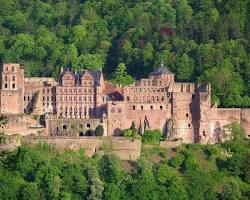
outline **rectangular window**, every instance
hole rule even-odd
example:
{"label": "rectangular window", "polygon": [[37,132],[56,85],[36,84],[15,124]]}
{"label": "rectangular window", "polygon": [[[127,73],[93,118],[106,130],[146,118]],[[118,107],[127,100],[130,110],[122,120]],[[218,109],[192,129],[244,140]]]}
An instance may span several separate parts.
{"label": "rectangular window", "polygon": [[133,106],[133,110],[135,110],[135,106]]}
{"label": "rectangular window", "polygon": [[6,82],[5,87],[6,89],[8,86]]}
{"label": "rectangular window", "polygon": [[14,90],[15,88],[15,84],[13,82],[12,87]]}

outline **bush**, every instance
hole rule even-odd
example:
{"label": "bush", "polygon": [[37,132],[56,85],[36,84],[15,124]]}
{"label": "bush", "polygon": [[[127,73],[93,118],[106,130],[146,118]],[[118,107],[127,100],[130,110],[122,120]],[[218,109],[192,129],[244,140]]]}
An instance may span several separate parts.
{"label": "bush", "polygon": [[170,161],[170,165],[176,168],[180,166],[183,162],[185,160],[185,156],[184,155],[179,153],[180,154],[178,154],[171,159]]}
{"label": "bush", "polygon": [[130,129],[126,129],[122,131],[121,134],[123,137],[135,137],[136,134],[137,133]]}
{"label": "bush", "polygon": [[98,125],[95,130],[95,136],[103,136],[104,133],[104,129],[102,125]]}
{"label": "bush", "polygon": [[145,143],[153,144],[159,142],[161,140],[162,136],[162,134],[160,130],[145,130],[143,135],[142,137],[142,141]]}

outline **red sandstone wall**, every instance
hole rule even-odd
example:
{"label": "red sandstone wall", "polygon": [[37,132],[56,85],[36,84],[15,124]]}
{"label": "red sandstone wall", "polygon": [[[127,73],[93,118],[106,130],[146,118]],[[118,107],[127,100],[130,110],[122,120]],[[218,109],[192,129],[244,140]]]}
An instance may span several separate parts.
{"label": "red sandstone wall", "polygon": [[173,105],[172,109],[173,117],[177,134],[177,138],[182,138],[184,143],[193,143],[194,141],[194,130],[197,129],[196,125],[197,124],[192,122],[193,117],[194,119],[193,113],[191,113],[192,103],[192,93],[188,93],[174,92],[173,95]]}
{"label": "red sandstone wall", "polygon": [[247,138],[250,138],[250,109],[242,109],[241,112],[241,126],[245,129]]}
{"label": "red sandstone wall", "polygon": [[[145,127],[144,126],[144,122],[145,118],[149,123],[150,129],[159,129],[162,131],[166,122],[167,119],[170,118],[170,105],[154,103],[141,103],[115,102],[108,102],[108,108],[107,106],[108,116],[108,132],[109,136],[114,135],[119,135],[121,130],[130,128],[131,125],[134,120],[137,130],[141,126]],[[141,105],[142,107],[143,105],[143,111],[142,109]]]}
{"label": "red sandstone wall", "polygon": [[218,142],[218,138],[220,138],[223,133],[224,127],[225,126],[233,122],[238,122],[240,125],[241,121],[241,109],[237,109],[231,108],[233,109],[227,108],[212,108],[211,111],[211,121],[210,125],[211,131],[212,141],[214,142]]}

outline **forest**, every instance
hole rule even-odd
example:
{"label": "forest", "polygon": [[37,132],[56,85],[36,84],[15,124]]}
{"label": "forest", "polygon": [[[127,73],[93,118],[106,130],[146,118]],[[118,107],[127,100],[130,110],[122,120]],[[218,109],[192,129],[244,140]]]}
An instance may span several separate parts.
{"label": "forest", "polygon": [[34,147],[22,146],[11,152],[0,152],[0,199],[7,200],[103,200],[200,200],[250,200],[250,141],[244,138],[244,131],[236,124],[232,124],[233,135],[233,139],[217,145],[202,145],[196,144],[182,145],[173,149],[167,148],[160,148],[159,143],[160,139],[157,132],[151,132],[151,135],[142,135],[142,151],[141,158],[136,161],[122,161],[107,151],[104,154],[100,153],[91,158],[85,157],[83,148],[77,152],[70,151],[59,152],[54,148],[42,143]]}
{"label": "forest", "polygon": [[129,74],[128,80],[118,81],[127,84],[146,75],[157,67],[162,59],[167,69],[175,73],[177,81],[206,82],[211,82],[213,91],[212,99],[213,103],[221,107],[250,107],[250,0],[66,0],[0,0],[0,54],[1,62],[18,62],[24,65],[27,76],[52,76],[57,78],[61,67],[77,70],[97,70],[103,68],[106,78],[117,81],[116,72],[119,65]]}

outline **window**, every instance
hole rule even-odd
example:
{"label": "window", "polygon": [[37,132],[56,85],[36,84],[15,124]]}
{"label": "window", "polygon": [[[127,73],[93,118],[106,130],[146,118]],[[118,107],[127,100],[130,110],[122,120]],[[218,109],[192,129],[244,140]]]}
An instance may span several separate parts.
{"label": "window", "polygon": [[162,96],[161,100],[164,101],[164,96]]}
{"label": "window", "polygon": [[13,83],[12,86],[13,89],[15,89],[15,83]]}
{"label": "window", "polygon": [[189,115],[190,114],[186,113],[186,117],[189,117]]}
{"label": "window", "polygon": [[91,127],[89,123],[87,123],[87,128],[90,128]]}
{"label": "window", "polygon": [[14,71],[15,71],[15,67],[13,65],[11,70]]}
{"label": "window", "polygon": [[28,101],[30,101],[30,96],[28,96]]}
{"label": "window", "polygon": [[189,129],[191,126],[191,124],[188,124]]}
{"label": "window", "polygon": [[164,109],[163,108],[163,106],[160,106],[160,110]]}
{"label": "window", "polygon": [[8,79],[7,75],[6,77],[5,75],[5,81],[9,80]]}
{"label": "window", "polygon": [[128,95],[127,97],[127,101],[130,101],[130,99]]}
{"label": "window", "polygon": [[141,106],[141,110],[143,110],[143,106]]}
{"label": "window", "polygon": [[112,113],[116,112],[115,111],[112,107],[111,112]]}
{"label": "window", "polygon": [[63,130],[66,130],[67,128],[67,126],[65,125],[63,125]]}
{"label": "window", "polygon": [[8,86],[6,82],[5,87],[6,89]]}
{"label": "window", "polygon": [[24,101],[26,101],[26,97],[24,95]]}
{"label": "window", "polygon": [[135,110],[135,106],[133,106],[133,110]]}
{"label": "window", "polygon": [[150,106],[150,109],[153,110],[153,106]]}

